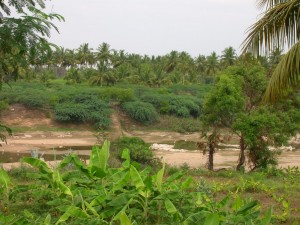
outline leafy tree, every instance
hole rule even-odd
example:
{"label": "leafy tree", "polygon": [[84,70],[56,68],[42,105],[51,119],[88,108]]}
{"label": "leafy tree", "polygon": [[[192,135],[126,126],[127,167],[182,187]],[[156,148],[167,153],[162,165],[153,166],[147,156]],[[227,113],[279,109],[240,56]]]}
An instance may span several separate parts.
{"label": "leafy tree", "polygon": [[[254,63],[249,65],[239,64],[236,66],[229,67],[222,73],[230,75],[239,82],[241,81],[242,95],[244,99],[244,104],[241,110],[244,114],[249,114],[259,106],[264,92],[266,87],[267,82],[264,68],[257,63]],[[240,170],[244,164],[246,159],[245,152],[247,146],[244,139],[244,133],[237,130],[235,130],[240,139],[240,154],[237,169]]]}
{"label": "leafy tree", "polygon": [[213,170],[213,156],[217,145],[219,140],[220,134],[222,128],[231,128],[232,125],[236,118],[238,113],[240,113],[243,107],[244,103],[244,99],[242,93],[240,82],[236,82],[236,79],[233,79],[233,77],[226,75],[221,75],[216,85],[207,98],[204,105],[202,120],[204,129],[203,132],[208,141],[209,152],[208,167],[209,170]]}
{"label": "leafy tree", "polygon": [[300,0],[259,0],[258,2],[261,7],[265,7],[266,11],[260,20],[250,27],[249,34],[243,43],[244,47],[244,51],[250,51],[256,55],[267,54],[277,48],[281,49],[287,47],[289,48],[288,52],[281,58],[273,73],[264,97],[266,101],[274,101],[276,98],[285,94],[287,89],[294,88],[299,84],[300,66],[300,46],[299,37],[300,30],[299,19],[300,13],[299,9],[300,5]]}
{"label": "leafy tree", "polygon": [[294,124],[299,124],[299,111],[294,114],[295,112],[290,111],[288,112],[280,112],[279,110],[275,110],[271,108],[259,107],[249,113],[244,113],[240,115],[235,122],[233,126],[234,130],[239,131],[243,134],[243,144],[249,149],[249,153],[248,158],[249,164],[253,170],[257,168],[265,168],[269,165],[277,165],[277,159],[278,151],[270,150],[269,146],[281,146],[282,144],[286,144],[291,134],[295,134],[295,131],[300,127]]}
{"label": "leafy tree", "polygon": [[[44,1],[33,0],[29,1],[21,0],[22,1],[13,0],[9,2],[9,6],[2,0],[0,4],[1,9],[0,14],[1,19],[0,22],[0,85],[11,79],[16,79],[20,74],[24,74],[26,69],[30,66],[29,56],[30,54],[39,55],[44,55],[48,53],[51,46],[53,46],[45,39],[50,36],[50,30],[54,29],[58,31],[57,27],[52,22],[53,19],[62,20],[64,18],[57,14],[46,14],[36,7],[43,9],[44,7]],[[11,12],[11,8],[15,9],[19,15],[17,18],[13,17],[9,17]]]}

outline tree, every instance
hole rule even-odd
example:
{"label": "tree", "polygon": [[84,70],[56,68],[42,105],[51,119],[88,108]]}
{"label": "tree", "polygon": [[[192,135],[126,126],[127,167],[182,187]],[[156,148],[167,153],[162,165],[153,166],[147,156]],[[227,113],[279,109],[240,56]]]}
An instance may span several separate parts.
{"label": "tree", "polygon": [[207,56],[206,63],[206,76],[207,74],[210,78],[210,82],[211,82],[219,69],[219,62],[218,57],[216,53],[217,52],[212,52],[211,55]]}
{"label": "tree", "polygon": [[[48,42],[46,38],[50,36],[50,30],[54,29],[58,31],[57,27],[50,21],[56,19],[60,21],[64,18],[57,14],[47,14],[41,11],[45,6],[43,0],[10,0],[7,5],[4,0],[0,0],[0,88],[4,82],[7,82],[11,79],[16,79],[21,74],[25,74],[25,70],[29,68],[31,62],[30,59],[30,55],[45,55],[53,45]],[[5,140],[5,136],[2,132],[4,130],[11,134],[11,130],[7,127],[0,123],[0,139]],[[18,18],[10,17],[12,8],[18,13]]]}
{"label": "tree", "polygon": [[242,133],[244,138],[244,142],[245,146],[249,149],[248,160],[250,166],[252,170],[259,168],[265,168],[269,165],[277,165],[277,157],[276,157],[279,153],[278,151],[270,150],[269,145],[277,147],[287,143],[288,140],[291,135],[294,135],[296,130],[299,129],[300,115],[299,111],[291,110],[284,112],[271,107],[259,107],[248,113],[243,113],[239,115],[239,116],[233,125],[233,129]]}
{"label": "tree", "polygon": [[222,52],[221,59],[221,64],[223,68],[227,68],[226,67],[234,65],[236,58],[236,53],[234,49],[232,48],[234,47],[227,47],[229,48],[225,48]]}
{"label": "tree", "polygon": [[[238,65],[229,67],[222,73],[232,76],[235,80],[241,84],[242,95],[244,100],[244,104],[241,109],[240,113],[244,113],[246,115],[250,115],[252,111],[256,109],[260,104],[263,94],[265,90],[267,81],[266,79],[265,72],[264,68],[260,66],[256,61],[250,64],[238,63]],[[247,145],[245,141],[245,134],[239,130],[232,129],[239,137],[240,141],[240,153],[237,168],[237,170],[241,170],[245,163],[246,158],[245,153],[246,148],[247,150]],[[233,123],[236,121],[232,121]]]}
{"label": "tree", "polygon": [[209,152],[208,169],[213,171],[213,156],[220,137],[220,132],[222,128],[231,128],[232,125],[236,118],[238,113],[242,110],[244,103],[244,99],[242,95],[241,83],[236,81],[232,76],[225,75],[221,75],[216,85],[206,99],[204,106],[202,119],[204,130],[204,135],[208,141]]}
{"label": "tree", "polygon": [[[9,1],[9,5],[8,7],[3,0],[0,0],[0,7],[2,11],[0,11],[0,85],[11,79],[16,79],[20,74],[24,74],[26,69],[30,66],[29,55],[32,54],[39,55],[41,56],[47,54],[52,45],[45,39],[50,36],[50,31],[52,28],[58,31],[57,27],[50,21],[56,19],[60,21],[64,18],[57,14],[47,14],[41,11],[44,7],[44,1],[34,0],[24,1],[26,0],[15,0]],[[19,15],[18,18],[12,17],[6,17],[5,15],[10,16],[11,10],[9,6],[13,8],[16,10]]]}
{"label": "tree", "polygon": [[263,16],[255,24],[250,27],[248,35],[243,44],[243,51],[251,51],[254,55],[268,54],[277,48],[281,49],[287,47],[289,48],[288,52],[281,58],[273,73],[265,94],[265,101],[274,101],[279,97],[285,94],[287,89],[297,87],[299,83],[300,69],[300,44],[299,40],[300,26],[299,22],[300,13],[299,9],[300,5],[300,0],[259,0],[258,2],[260,7],[265,7],[266,10]]}

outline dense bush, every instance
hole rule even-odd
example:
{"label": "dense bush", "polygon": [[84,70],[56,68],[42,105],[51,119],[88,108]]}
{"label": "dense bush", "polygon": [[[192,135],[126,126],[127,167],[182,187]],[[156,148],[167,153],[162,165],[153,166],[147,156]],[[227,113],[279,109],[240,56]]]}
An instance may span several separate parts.
{"label": "dense bush", "polygon": [[8,102],[9,104],[18,103],[22,104],[28,107],[35,108],[47,108],[49,105],[49,101],[50,97],[46,90],[44,86],[40,84],[28,83],[27,84],[23,83],[19,83],[19,85],[10,87],[5,86],[2,91],[1,93],[0,100],[4,100]]}
{"label": "dense bush", "polygon": [[135,98],[134,92],[132,89],[128,89],[113,87],[108,88],[106,87],[101,87],[99,90],[100,98],[112,101],[124,102],[133,101]]}
{"label": "dense bush", "polygon": [[198,117],[201,115],[202,107],[202,101],[199,99],[193,96],[180,96],[172,94],[147,93],[140,97],[143,102],[147,102],[153,104],[158,110],[161,114],[165,114],[174,115],[178,117]]}
{"label": "dense bush", "polygon": [[87,94],[81,94],[73,97],[72,99],[68,98],[61,99],[56,105],[54,109],[55,115],[55,120],[63,122],[89,122],[94,123],[96,128],[107,128],[110,124],[110,116],[111,110],[109,109],[109,105],[105,102],[99,99],[95,96]]}
{"label": "dense bush", "polygon": [[146,124],[150,124],[156,122],[158,119],[158,114],[152,104],[136,101],[134,102],[128,102],[123,104],[122,106],[126,113],[133,119],[142,123]]}
{"label": "dense bush", "polygon": [[153,153],[151,149],[150,150],[150,145],[145,143],[143,140],[137,137],[122,137],[120,138],[114,142],[112,146],[117,152],[118,157],[121,159],[122,152],[125,148],[129,150],[131,159],[137,162],[142,163],[150,163],[153,158]]}

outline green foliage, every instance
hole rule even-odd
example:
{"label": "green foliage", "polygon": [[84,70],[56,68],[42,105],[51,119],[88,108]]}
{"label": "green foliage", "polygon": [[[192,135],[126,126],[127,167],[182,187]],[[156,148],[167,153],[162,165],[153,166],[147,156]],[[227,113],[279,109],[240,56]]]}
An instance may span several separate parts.
{"label": "green foliage", "polygon": [[135,161],[140,163],[144,163],[148,164],[152,161],[154,156],[149,144],[146,144],[142,139],[135,137],[122,137],[117,140],[113,142],[113,148],[118,152],[118,156],[121,160],[122,153],[124,149],[128,149],[130,153],[130,158]]}
{"label": "green foliage", "polygon": [[270,164],[277,165],[276,155],[278,155],[278,152],[269,150],[270,145],[276,146],[280,146],[287,143],[291,131],[285,127],[289,127],[288,120],[288,116],[281,112],[275,111],[270,108],[260,107],[250,113],[246,114],[240,114],[233,126],[234,130],[241,132],[244,136],[245,142],[248,147],[250,151],[249,156],[249,162],[252,164],[253,168],[259,168],[257,167],[266,168]]}
{"label": "green foliage", "polygon": [[128,115],[133,119],[144,124],[150,124],[156,122],[158,119],[158,114],[152,104],[143,102],[136,101],[134,102],[127,102],[122,105],[123,108]]}
{"label": "green foliage", "polygon": [[132,89],[123,88],[113,87],[109,88],[101,87],[99,90],[100,98],[104,99],[108,101],[117,101],[121,103],[126,102],[132,101],[135,99],[134,92]]}
{"label": "green foliage", "polygon": [[0,103],[0,111],[5,110],[9,108],[9,105],[7,101],[3,100],[1,100]]}
{"label": "green foliage", "polygon": [[49,105],[49,97],[50,99],[49,93],[46,92],[46,87],[42,86],[41,84],[33,83],[18,83],[18,85],[12,87],[8,87],[6,86],[2,88],[0,99],[6,101],[10,104],[16,103],[20,103],[28,107],[37,108],[47,108]]}
{"label": "green foliage", "polygon": [[178,117],[198,117],[201,115],[202,109],[202,101],[197,98],[192,96],[184,95],[179,96],[170,94],[145,93],[147,94],[142,95],[141,97],[141,101],[150,103],[155,106],[161,114],[164,114],[175,115]]}
{"label": "green foliage", "polygon": [[[0,12],[1,17],[0,20],[0,65],[0,85],[2,85],[2,81],[7,82],[13,79],[17,79],[20,75],[24,75],[27,69],[33,64],[38,63],[37,61],[38,55],[41,58],[46,55],[51,49],[52,44],[51,44],[46,40],[50,35],[50,30],[53,29],[58,31],[57,27],[51,21],[56,20],[62,21],[64,18],[57,14],[52,13],[48,14],[41,11],[45,8],[44,1],[37,1],[33,0],[31,1],[9,1],[9,5],[1,1],[0,6],[4,13]],[[11,10],[16,9],[16,17],[11,17]],[[6,14],[10,16],[2,17]]]}
{"label": "green foliage", "polygon": [[174,149],[179,149],[194,150],[198,150],[198,148],[196,144],[196,142],[192,141],[179,140],[177,141],[176,141],[174,145]]}
{"label": "green foliage", "polygon": [[201,118],[205,125],[209,125],[210,126],[219,128],[224,127],[230,127],[232,123],[235,119],[238,113],[242,111],[244,104],[244,100],[241,89],[240,82],[232,77],[225,75],[221,75],[219,80],[215,87],[207,97],[204,106],[204,116]]}
{"label": "green foliage", "polygon": [[[11,194],[11,200],[16,202],[23,198],[24,202],[31,198],[35,198],[35,204],[40,203],[41,212],[34,211],[31,207],[21,210],[13,217],[9,212],[5,214],[0,211],[0,221],[7,224],[12,223],[32,224],[32,220],[39,224],[139,224],[181,224],[190,225],[202,223],[207,224],[243,224],[248,220],[250,224],[265,225],[270,224],[271,210],[263,218],[260,214],[258,201],[247,201],[235,196],[227,196],[220,201],[215,201],[212,196],[208,195],[201,188],[196,191],[193,187],[193,179],[180,171],[170,176],[165,178],[165,165],[156,173],[151,173],[151,168],[146,168],[142,170],[130,163],[130,158],[126,149],[122,155],[125,161],[120,168],[108,168],[109,143],[105,142],[102,147],[94,147],[88,165],[84,164],[76,155],[69,155],[58,165],[53,170],[44,162],[38,159],[27,158],[22,160],[39,169],[39,173],[33,174],[37,179],[35,183],[12,187]],[[67,166],[74,169],[66,170]]]}
{"label": "green foliage", "polygon": [[77,84],[82,82],[82,78],[80,73],[79,70],[79,69],[73,67],[71,68],[67,71],[67,73],[64,78],[67,82],[67,84]]}
{"label": "green foliage", "polygon": [[74,96],[69,96],[66,98],[62,99],[55,105],[54,109],[55,115],[55,120],[63,122],[89,122],[93,123],[97,129],[102,128],[107,128],[110,124],[110,118],[109,118],[111,111],[108,104],[102,101],[95,96],[87,94],[82,94]]}

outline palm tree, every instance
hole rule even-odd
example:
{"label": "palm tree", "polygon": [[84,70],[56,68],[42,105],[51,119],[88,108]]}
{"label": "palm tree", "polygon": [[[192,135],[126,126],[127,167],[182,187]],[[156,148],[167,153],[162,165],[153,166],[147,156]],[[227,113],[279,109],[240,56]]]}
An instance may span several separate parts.
{"label": "palm tree", "polygon": [[287,52],[280,60],[273,73],[265,94],[265,101],[271,102],[276,100],[276,98],[285,94],[287,89],[296,87],[299,85],[300,65],[300,44],[299,40],[300,34],[300,26],[299,22],[300,12],[299,8],[300,6],[300,0],[259,0],[258,3],[260,7],[265,7],[266,11],[260,20],[250,27],[248,35],[243,44],[243,52],[250,51],[255,55],[264,54],[268,54],[277,48],[290,48]]}
{"label": "palm tree", "polygon": [[229,66],[231,66],[235,63],[236,57],[236,53],[233,47],[230,47],[226,48],[222,51],[221,60],[222,67],[225,68]]}
{"label": "palm tree", "polygon": [[216,53],[217,52],[212,52],[211,55],[207,56],[206,63],[207,61],[206,72],[207,77],[206,82],[209,83],[213,81],[215,75],[219,69],[219,62],[218,57]]}
{"label": "palm tree", "polygon": [[87,67],[88,64],[92,65],[94,60],[93,59],[93,55],[92,51],[93,49],[89,47],[89,44],[87,43],[81,44],[77,51],[77,54],[78,60],[82,66]]}

